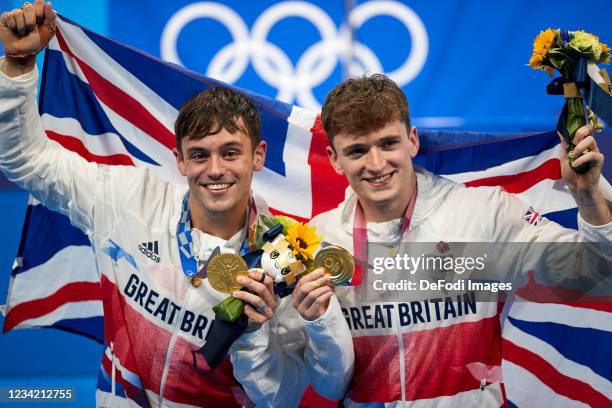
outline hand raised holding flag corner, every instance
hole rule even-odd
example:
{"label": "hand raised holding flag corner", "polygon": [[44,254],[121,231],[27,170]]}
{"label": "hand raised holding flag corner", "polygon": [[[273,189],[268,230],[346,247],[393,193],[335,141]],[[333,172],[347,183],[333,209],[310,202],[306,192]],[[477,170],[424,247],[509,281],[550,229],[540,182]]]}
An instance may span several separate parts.
{"label": "hand raised holding flag corner", "polygon": [[54,36],[56,24],[56,15],[50,3],[46,3],[42,0],[36,0],[34,4],[27,2],[23,4],[22,8],[3,13],[0,17],[0,41],[2,42],[5,54],[5,59],[2,65],[2,71],[9,76],[14,77],[28,72],[34,67],[36,54],[45,47]]}
{"label": "hand raised holding flag corner", "polygon": [[562,150],[560,160],[561,175],[568,185],[570,191],[576,202],[581,215],[583,219],[593,225],[606,225],[612,218],[612,203],[605,198],[599,185],[604,161],[604,156],[600,151],[593,135],[593,128],[590,124],[581,127],[577,130],[573,141],[575,145],[574,152],[579,153],[573,164],[579,166],[586,163],[590,163],[590,169],[585,173],[579,174],[572,169],[569,160],[567,150],[570,144],[560,135]]}

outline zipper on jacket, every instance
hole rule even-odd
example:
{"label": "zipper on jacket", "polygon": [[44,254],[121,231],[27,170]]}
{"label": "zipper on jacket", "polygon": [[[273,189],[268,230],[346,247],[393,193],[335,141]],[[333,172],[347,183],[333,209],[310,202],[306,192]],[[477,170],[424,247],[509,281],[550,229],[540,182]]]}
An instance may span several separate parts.
{"label": "zipper on jacket", "polygon": [[400,379],[401,393],[401,401],[404,402],[406,401],[406,382],[405,355],[405,351],[399,318],[399,314],[395,312],[395,324],[397,328],[397,336],[399,352]]}

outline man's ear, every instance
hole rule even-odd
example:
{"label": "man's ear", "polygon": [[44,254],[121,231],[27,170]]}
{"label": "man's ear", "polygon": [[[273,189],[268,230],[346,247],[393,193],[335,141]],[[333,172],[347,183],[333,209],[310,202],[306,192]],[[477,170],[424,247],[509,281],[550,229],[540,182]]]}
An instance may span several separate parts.
{"label": "man's ear", "polygon": [[417,128],[413,126],[410,130],[408,135],[410,143],[410,157],[413,158],[417,155],[419,150],[420,144]]}
{"label": "man's ear", "polygon": [[185,177],[186,175],[186,165],[182,154],[177,148],[173,148],[172,151],[175,157],[177,163],[177,167],[179,171],[180,174]]}
{"label": "man's ear", "polygon": [[344,172],[342,168],[339,163],[337,151],[336,153],[335,149],[331,146],[327,146],[326,148],[326,152],[329,160],[336,173],[340,175],[344,175]]}
{"label": "man's ear", "polygon": [[265,162],[267,149],[267,145],[266,141],[261,140],[255,149],[253,155],[254,160],[253,161],[253,171],[259,171],[263,169]]}

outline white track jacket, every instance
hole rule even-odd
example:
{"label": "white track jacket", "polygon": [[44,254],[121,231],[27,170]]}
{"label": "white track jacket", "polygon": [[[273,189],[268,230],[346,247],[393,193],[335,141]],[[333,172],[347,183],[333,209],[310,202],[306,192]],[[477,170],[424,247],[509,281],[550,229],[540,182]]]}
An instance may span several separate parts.
{"label": "white track jacket", "polygon": [[[349,407],[397,407],[412,406],[467,407],[500,406],[504,400],[501,383],[489,369],[501,366],[502,346],[500,315],[503,306],[495,302],[471,302],[465,298],[446,297],[416,300],[409,290],[389,302],[382,301],[374,302],[364,300],[365,288],[372,285],[370,273],[359,287],[341,287],[336,290],[344,315],[352,331],[355,355],[355,372],[344,404]],[[436,243],[471,242],[522,242],[609,242],[612,238],[612,223],[602,226],[591,226],[578,217],[580,232],[563,228],[545,219],[533,226],[523,218],[530,207],[517,198],[496,188],[468,188],[436,176],[416,167],[418,194],[409,229],[401,241],[431,243],[431,251],[436,253]],[[353,251],[353,222],[357,198],[352,191],[339,207],[314,218],[311,222],[329,242]],[[523,253],[507,253],[498,266],[507,277],[529,271],[538,261],[531,245],[524,245]],[[368,223],[368,241],[391,243],[399,239],[401,219],[385,223]],[[570,254],[559,254],[563,264],[576,262]],[[577,263],[576,274],[585,273]],[[612,262],[608,253],[608,266]]]}

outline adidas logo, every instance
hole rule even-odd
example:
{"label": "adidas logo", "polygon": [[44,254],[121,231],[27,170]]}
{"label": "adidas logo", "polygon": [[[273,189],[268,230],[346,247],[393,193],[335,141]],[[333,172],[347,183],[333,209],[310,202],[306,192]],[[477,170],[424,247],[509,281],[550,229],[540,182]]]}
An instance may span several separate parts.
{"label": "adidas logo", "polygon": [[138,247],[141,252],[142,253],[147,257],[154,261],[154,262],[159,263],[160,261],[158,243],[158,241],[154,241],[152,242],[145,242],[141,243]]}

